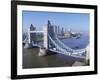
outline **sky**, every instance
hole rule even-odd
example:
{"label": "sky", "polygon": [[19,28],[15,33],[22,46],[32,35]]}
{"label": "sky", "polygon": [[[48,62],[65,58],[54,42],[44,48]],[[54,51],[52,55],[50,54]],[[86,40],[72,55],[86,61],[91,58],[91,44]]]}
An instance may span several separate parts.
{"label": "sky", "polygon": [[32,23],[34,27],[36,27],[37,30],[41,30],[44,28],[42,27],[46,25],[48,20],[50,20],[51,24],[56,25],[60,25],[58,26],[62,27],[67,30],[70,29],[74,31],[85,31],[89,32],[89,28],[90,24],[89,25],[90,21],[89,23],[90,19],[89,21],[90,17],[89,14],[85,13],[69,13],[65,12],[67,13],[59,12],[45,12],[41,11],[43,12],[36,11],[38,12],[34,11],[23,11],[22,14],[22,20],[23,24],[22,22],[23,26],[23,32],[27,32],[27,30],[30,26]]}

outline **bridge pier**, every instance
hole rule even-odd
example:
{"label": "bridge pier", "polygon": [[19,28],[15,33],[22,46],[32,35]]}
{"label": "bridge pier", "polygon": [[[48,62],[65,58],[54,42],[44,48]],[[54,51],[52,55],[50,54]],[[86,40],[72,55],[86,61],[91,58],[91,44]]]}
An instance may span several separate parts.
{"label": "bridge pier", "polygon": [[47,49],[45,48],[40,48],[39,51],[38,56],[43,56],[47,55]]}

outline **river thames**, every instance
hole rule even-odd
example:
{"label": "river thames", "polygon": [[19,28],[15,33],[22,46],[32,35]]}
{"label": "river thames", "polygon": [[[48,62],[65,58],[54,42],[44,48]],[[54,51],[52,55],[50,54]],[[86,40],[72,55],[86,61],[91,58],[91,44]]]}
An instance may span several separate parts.
{"label": "river thames", "polygon": [[81,49],[86,47],[89,43],[89,35],[85,33],[83,34],[82,35],[80,38],[77,39],[77,38],[62,39],[61,41],[68,46],[73,49]]}

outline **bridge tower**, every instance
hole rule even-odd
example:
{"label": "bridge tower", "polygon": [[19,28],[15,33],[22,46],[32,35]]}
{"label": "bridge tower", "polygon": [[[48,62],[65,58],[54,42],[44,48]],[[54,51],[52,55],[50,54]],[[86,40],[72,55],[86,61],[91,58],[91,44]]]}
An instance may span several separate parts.
{"label": "bridge tower", "polygon": [[44,35],[44,47],[47,49],[49,49],[54,46],[48,38],[48,33],[54,40],[55,35],[54,37],[54,26],[52,25],[51,24],[49,20],[48,21],[48,22],[46,26],[47,27],[43,27]]}
{"label": "bridge tower", "polygon": [[43,38],[44,42],[43,45],[44,43],[44,48],[48,49],[48,44],[49,46],[48,39],[48,27],[46,26],[43,27],[43,33],[44,31],[43,36],[44,40]]}
{"label": "bridge tower", "polygon": [[36,42],[36,33],[32,33],[30,32],[36,30],[36,28],[31,24],[28,30],[28,43],[32,43],[32,41]]}

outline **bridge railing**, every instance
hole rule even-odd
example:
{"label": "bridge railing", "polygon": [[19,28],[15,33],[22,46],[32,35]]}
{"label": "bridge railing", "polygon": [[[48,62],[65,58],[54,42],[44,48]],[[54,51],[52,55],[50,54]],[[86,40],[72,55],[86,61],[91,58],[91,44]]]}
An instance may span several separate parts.
{"label": "bridge railing", "polygon": [[85,58],[86,57],[82,56],[81,52],[72,52],[74,53],[68,52],[68,51],[64,49],[60,46],[52,39],[50,35],[49,36],[48,34],[49,38],[56,48],[56,49],[60,51],[57,52],[61,51],[59,52],[66,55],[74,56],[73,57]]}
{"label": "bridge railing", "polygon": [[75,51],[76,52],[68,51],[65,49],[64,50],[61,46],[60,47],[58,43],[57,45],[57,42],[53,40],[49,34],[48,33],[49,38],[56,48],[58,51],[59,49],[58,53],[63,53],[61,54],[69,55],[75,57],[84,58],[86,57],[81,54],[85,52],[83,51],[78,52],[80,51],[77,52]]}
{"label": "bridge railing", "polygon": [[69,50],[75,52],[85,52],[87,50],[85,49],[78,49],[76,50],[72,49],[66,45],[60,40],[59,39],[56,34],[55,36],[57,41],[62,47],[63,48],[67,50]]}

